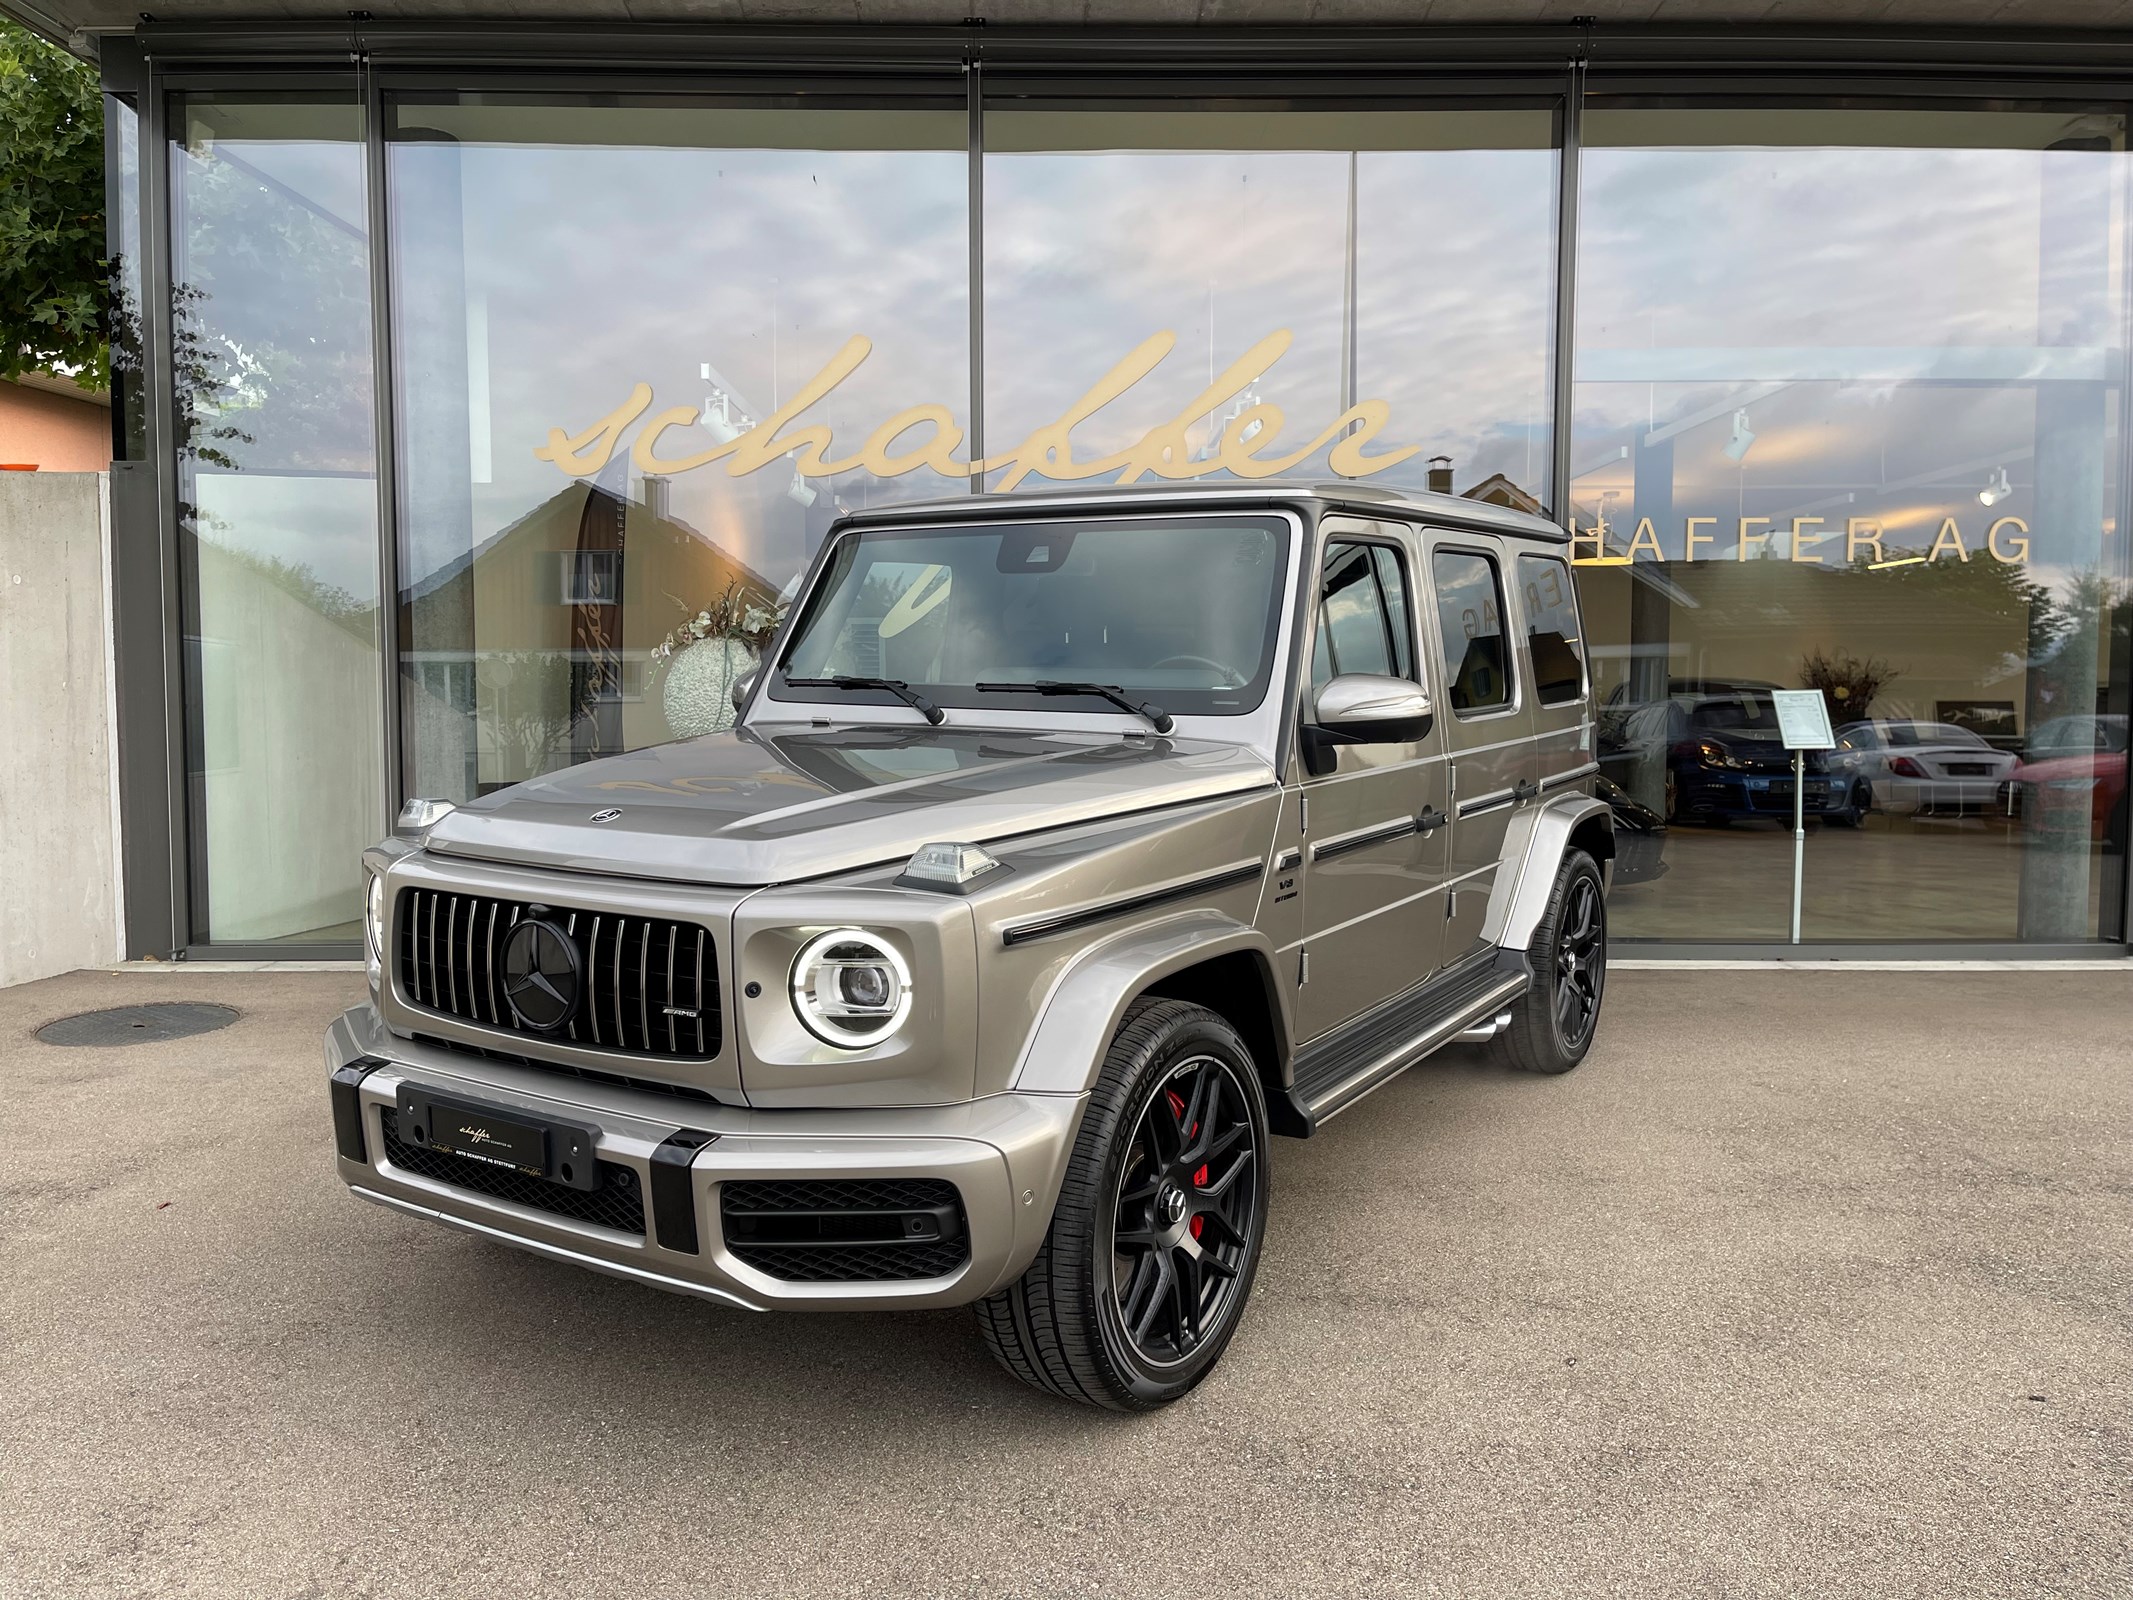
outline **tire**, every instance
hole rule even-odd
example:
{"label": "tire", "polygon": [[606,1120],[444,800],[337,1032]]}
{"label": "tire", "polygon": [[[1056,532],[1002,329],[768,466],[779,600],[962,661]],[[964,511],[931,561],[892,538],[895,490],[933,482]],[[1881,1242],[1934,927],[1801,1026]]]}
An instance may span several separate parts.
{"label": "tire", "polygon": [[1832,826],[1856,829],[1862,825],[1864,818],[1872,803],[1871,787],[1863,782],[1854,785],[1848,793],[1846,806],[1840,811],[1829,813],[1823,819]]}
{"label": "tire", "polygon": [[1177,1400],[1206,1378],[1234,1334],[1250,1294],[1263,1239],[1268,1195],[1268,1121],[1260,1078],[1249,1049],[1231,1026],[1211,1010],[1170,999],[1137,1000],[1125,1014],[1087,1104],[1047,1235],[1029,1269],[1014,1283],[974,1307],[986,1345],[1005,1368],[1026,1383],[1067,1399],[1123,1411],[1149,1411]]}
{"label": "tire", "polygon": [[[1581,849],[1567,852],[1528,951],[1534,980],[1513,1007],[1511,1027],[1493,1045],[1501,1059],[1521,1070],[1551,1074],[1567,1073],[1583,1060],[1596,1033],[1605,988],[1607,939],[1604,885],[1594,859]],[[1575,1011],[1575,1025],[1565,1024],[1565,1009]]]}

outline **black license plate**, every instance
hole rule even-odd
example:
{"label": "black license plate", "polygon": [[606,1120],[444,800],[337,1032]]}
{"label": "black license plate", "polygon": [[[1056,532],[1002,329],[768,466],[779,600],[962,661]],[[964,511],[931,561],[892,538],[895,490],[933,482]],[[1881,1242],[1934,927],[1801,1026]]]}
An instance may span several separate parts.
{"label": "black license plate", "polygon": [[589,1191],[598,1187],[597,1134],[591,1127],[529,1116],[524,1112],[402,1083],[395,1100],[401,1137],[416,1145],[526,1176]]}

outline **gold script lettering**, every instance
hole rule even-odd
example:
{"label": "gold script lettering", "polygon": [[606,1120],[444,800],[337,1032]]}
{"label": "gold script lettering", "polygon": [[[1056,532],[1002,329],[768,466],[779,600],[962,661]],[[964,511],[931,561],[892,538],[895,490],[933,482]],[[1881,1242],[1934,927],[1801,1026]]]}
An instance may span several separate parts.
{"label": "gold script lettering", "polygon": [[[1198,419],[1245,392],[1288,351],[1294,335],[1283,328],[1256,342],[1190,404],[1121,451],[1085,461],[1074,457],[1071,432],[1148,376],[1174,350],[1177,335],[1164,330],[1141,342],[1063,412],[1005,453],[968,463],[955,458],[966,437],[947,406],[921,403],[882,421],[855,455],[830,460],[832,431],[828,423],[800,423],[801,415],[839,387],[871,354],[871,340],[855,335],[778,411],[739,436],[696,452],[669,456],[660,453],[665,435],[695,423],[698,413],[686,407],[669,407],[646,417],[629,454],[641,472],[670,477],[724,460],[729,476],[742,477],[790,456],[797,474],[814,479],[858,469],[889,478],[926,468],[951,479],[1003,471],[998,489],[1011,491],[1033,472],[1056,481],[1079,481],[1116,472],[1123,483],[1150,474],[1178,481],[1224,471],[1243,478],[1264,478],[1291,470],[1331,443],[1328,464],[1337,475],[1364,478],[1418,455],[1419,444],[1370,453],[1367,448],[1392,421],[1388,403],[1372,399],[1351,406],[1300,449],[1266,456],[1287,421],[1278,405],[1252,404],[1225,425],[1214,449],[1193,461],[1186,436]],[[624,434],[652,406],[653,389],[639,382],[623,404],[580,433],[553,428],[534,454],[573,477],[591,476],[610,462]],[[931,432],[918,446],[899,452],[891,448],[905,432],[930,424]]]}

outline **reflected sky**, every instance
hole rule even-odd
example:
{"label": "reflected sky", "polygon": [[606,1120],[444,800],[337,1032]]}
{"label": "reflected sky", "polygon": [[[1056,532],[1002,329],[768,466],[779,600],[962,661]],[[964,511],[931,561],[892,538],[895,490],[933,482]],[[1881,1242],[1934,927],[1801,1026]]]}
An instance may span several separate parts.
{"label": "reflected sky", "polygon": [[[851,450],[888,414],[929,402],[969,422],[967,172],[961,118],[931,112],[851,114],[839,131],[875,127],[881,149],[661,148],[627,142],[635,118],[672,118],[673,110],[513,106],[404,107],[403,126],[437,122],[454,136],[455,183],[436,178],[437,145],[393,147],[396,274],[409,297],[458,300],[458,315],[406,315],[396,330],[403,385],[459,381],[455,365],[469,362],[471,439],[420,428],[402,446],[438,468],[467,451],[465,511],[410,503],[410,580],[441,569],[566,486],[561,473],[531,454],[553,428],[586,429],[644,381],[660,406],[701,406],[723,378],[729,413],[761,421],[856,333],[874,341],[869,361],[809,412]],[[1421,484],[1430,453],[1451,456],[1462,488],[1500,471],[1526,492],[1545,493],[1555,154],[1546,149],[1365,151],[1355,165],[1357,373],[1343,368],[1350,157],[1345,151],[1119,151],[993,155],[986,160],[986,448],[996,457],[1061,412],[1150,333],[1175,332],[1179,346],[1162,368],[1075,433],[1082,457],[1117,448],[1174,414],[1253,342],[1284,328],[1295,343],[1254,392],[1285,409],[1291,446],[1330,425],[1354,391],[1394,407],[1378,448],[1423,447],[1387,480]],[[849,472],[802,506],[781,467],[736,480],[715,464],[673,480],[672,513],[776,581],[796,568],[839,506],[963,489],[924,469],[889,481]],[[807,139],[804,113],[748,112],[766,144]],[[717,435],[700,425],[667,434],[666,454],[708,448]],[[520,142],[533,115],[543,123],[541,142]],[[578,126],[606,142],[573,147]]]}

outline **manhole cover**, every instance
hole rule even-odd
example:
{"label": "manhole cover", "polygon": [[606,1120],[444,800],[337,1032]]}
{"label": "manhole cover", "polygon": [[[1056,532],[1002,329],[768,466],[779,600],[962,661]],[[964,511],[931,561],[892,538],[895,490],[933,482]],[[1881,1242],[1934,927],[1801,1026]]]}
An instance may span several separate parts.
{"label": "manhole cover", "polygon": [[110,1047],[173,1039],[219,1030],[236,1020],[239,1014],[234,1008],[208,1002],[165,1002],[117,1007],[75,1015],[49,1023],[36,1034],[43,1043],[62,1046]]}

